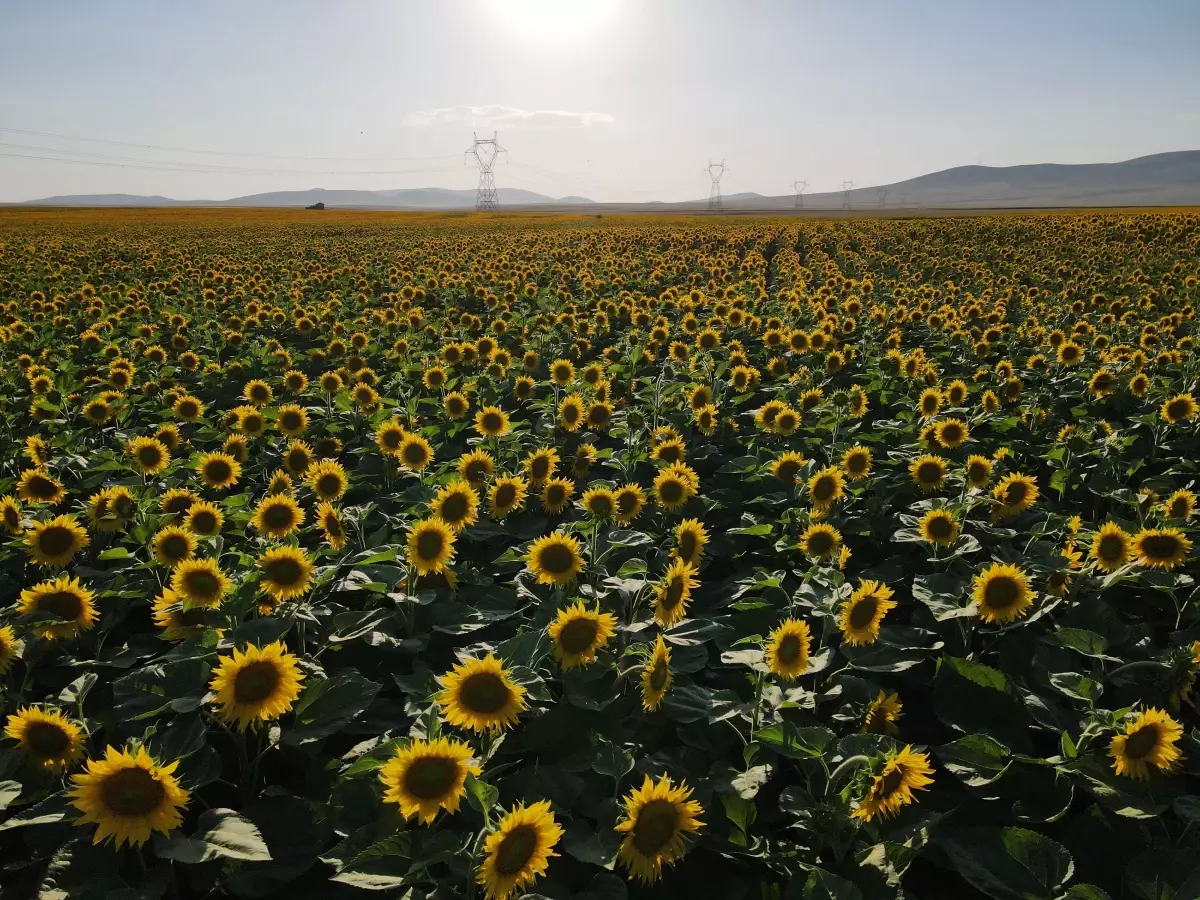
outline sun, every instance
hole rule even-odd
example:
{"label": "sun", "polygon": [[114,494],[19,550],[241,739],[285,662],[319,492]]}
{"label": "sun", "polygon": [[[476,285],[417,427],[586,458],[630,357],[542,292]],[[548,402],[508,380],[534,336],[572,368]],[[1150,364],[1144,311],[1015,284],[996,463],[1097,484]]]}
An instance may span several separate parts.
{"label": "sun", "polygon": [[500,17],[515,31],[526,36],[547,39],[577,37],[591,32],[609,16],[616,4],[616,0],[492,0],[492,5]]}

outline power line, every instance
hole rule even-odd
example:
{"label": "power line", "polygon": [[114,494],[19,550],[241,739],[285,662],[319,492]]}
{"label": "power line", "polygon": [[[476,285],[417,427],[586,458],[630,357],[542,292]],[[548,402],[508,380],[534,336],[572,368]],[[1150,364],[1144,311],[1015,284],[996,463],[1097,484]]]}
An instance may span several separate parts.
{"label": "power line", "polygon": [[353,171],[282,170],[221,168],[188,168],[166,163],[160,165],[126,162],[50,157],[31,154],[0,152],[0,157],[43,161],[99,167],[195,174],[254,175],[398,175],[450,171],[459,171],[459,166],[446,166],[399,170]]}
{"label": "power line", "polygon": [[494,167],[497,157],[502,153],[507,154],[507,150],[499,145],[495,131],[492,139],[480,139],[473,133],[473,146],[464,152],[464,156],[469,155],[474,157],[479,167],[479,182],[477,192],[476,209],[480,211],[494,211],[498,209],[498,199],[494,176]]}

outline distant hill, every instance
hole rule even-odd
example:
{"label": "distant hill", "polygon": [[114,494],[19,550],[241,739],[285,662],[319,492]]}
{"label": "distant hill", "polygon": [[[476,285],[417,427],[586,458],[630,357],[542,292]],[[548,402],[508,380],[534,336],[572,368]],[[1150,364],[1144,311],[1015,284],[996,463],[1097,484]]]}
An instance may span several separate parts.
{"label": "distant hill", "polygon": [[[359,190],[329,190],[316,188],[302,191],[281,191],[255,194],[224,200],[177,200],[165,197],[122,194],[74,195],[49,197],[25,202],[20,205],[53,206],[213,207],[289,207],[302,208],[320,202],[327,208],[456,210],[474,208],[476,201],[476,189],[461,190],[438,188],[397,189],[375,191]],[[555,198],[522,189],[498,188],[498,198],[500,205],[525,207],[546,205],[569,206],[592,204],[590,199],[573,196]]]}

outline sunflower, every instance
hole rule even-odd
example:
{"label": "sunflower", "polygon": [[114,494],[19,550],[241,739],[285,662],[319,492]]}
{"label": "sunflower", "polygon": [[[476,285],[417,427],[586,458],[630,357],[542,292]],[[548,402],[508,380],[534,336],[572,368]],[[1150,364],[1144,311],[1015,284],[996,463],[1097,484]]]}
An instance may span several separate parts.
{"label": "sunflower", "polygon": [[559,402],[558,413],[559,425],[568,432],[576,432],[584,422],[585,408],[582,396],[577,393],[570,393]]}
{"label": "sunflower", "polygon": [[993,563],[974,577],[972,595],[977,607],[979,618],[988,623],[995,622],[1006,624],[1027,614],[1033,601],[1027,573],[1013,564]]}
{"label": "sunflower", "polygon": [[459,458],[457,466],[458,473],[473,486],[481,484],[495,473],[495,462],[491,454],[483,450],[478,449],[464,454]]}
{"label": "sunflower", "polygon": [[1177,528],[1162,528],[1160,529],[1143,529],[1133,537],[1134,550],[1141,565],[1151,568],[1173,569],[1186,563],[1188,553],[1192,545],[1191,541]]}
{"label": "sunflower", "polygon": [[902,706],[897,693],[888,694],[881,689],[877,696],[869,705],[864,715],[862,733],[868,733],[895,736],[898,732],[897,721],[902,715]]}
{"label": "sunflower", "polygon": [[18,742],[18,748],[37,766],[56,771],[65,768],[83,755],[84,747],[81,729],[57,710],[46,710],[36,707],[21,707],[16,714],[8,717],[4,735]]}
{"label": "sunflower", "polygon": [[169,588],[165,588],[159,596],[153,601],[152,608],[155,624],[163,630],[162,637],[168,641],[193,637],[201,634],[211,627],[217,627],[220,623],[219,616],[215,614],[215,607],[199,606],[184,610],[182,598]]}
{"label": "sunflower", "polygon": [[173,775],[179,762],[159,766],[142,746],[134,753],[108,746],[104,760],[88,760],[86,772],[72,776],[71,804],[83,814],[76,821],[77,826],[96,823],[98,827],[93,839],[95,845],[111,837],[119,847],[127,843],[139,847],[149,841],[152,830],[166,834],[183,823],[179,810],[187,805],[190,796]]}
{"label": "sunflower", "polygon": [[1181,739],[1183,731],[1181,725],[1162,709],[1150,708],[1139,714],[1125,726],[1125,734],[1114,736],[1109,747],[1115,772],[1137,780],[1149,780],[1152,766],[1161,772],[1169,774],[1178,768],[1182,755],[1176,744]]}
{"label": "sunflower", "polygon": [[13,535],[18,535],[24,530],[21,518],[21,506],[17,499],[9,495],[0,497],[0,521],[8,532]]}
{"label": "sunflower", "polygon": [[288,652],[280,640],[262,647],[248,643],[244,651],[235,648],[231,656],[221,657],[209,686],[217,706],[216,714],[219,719],[242,730],[258,722],[277,718],[290,711],[299,694],[304,676],[300,670],[297,658]]}
{"label": "sunflower", "polygon": [[928,419],[933,418],[940,411],[943,398],[941,392],[933,388],[928,388],[923,391],[918,400],[918,407],[922,417]]}
{"label": "sunflower", "polygon": [[452,392],[445,395],[443,399],[443,407],[448,417],[454,420],[460,419],[466,416],[469,411],[469,402],[466,396],[459,392]]}
{"label": "sunflower", "polygon": [[567,584],[574,580],[583,567],[580,542],[572,536],[555,533],[540,537],[530,545],[526,555],[526,564],[529,570],[535,574],[538,583],[559,586]]}
{"label": "sunflower", "polygon": [[844,643],[854,646],[874,643],[878,638],[880,626],[883,619],[889,611],[897,606],[896,602],[890,599],[894,593],[887,585],[872,580],[860,580],[859,585],[842,608],[839,619],[839,626],[842,631]]}
{"label": "sunflower", "polygon": [[293,498],[285,494],[274,494],[266,496],[258,505],[251,520],[253,527],[261,533],[271,538],[284,538],[304,523],[305,514]]}
{"label": "sunflower", "polygon": [[439,519],[456,533],[477,521],[477,512],[479,497],[466,481],[456,480],[440,488],[432,503],[433,516]]}
{"label": "sunflower", "polygon": [[303,550],[295,547],[283,546],[268,549],[256,559],[256,564],[262,572],[259,584],[261,590],[269,596],[270,604],[263,604],[268,610],[276,604],[293,599],[305,593],[310,588],[315,567]]}
{"label": "sunflower", "polygon": [[277,469],[272,476],[267,488],[267,495],[286,495],[291,496],[293,493],[293,484],[292,479],[289,473],[282,469]]}
{"label": "sunflower", "polygon": [[785,436],[789,436],[794,433],[799,426],[800,422],[800,414],[793,408],[786,405],[776,413],[773,422],[773,430],[777,433]]}
{"label": "sunflower", "polygon": [[170,586],[182,599],[184,608],[188,609],[199,606],[212,607],[219,604],[230,586],[230,581],[218,566],[216,561],[208,559],[192,559],[182,562],[176,566],[172,574]]}
{"label": "sunflower", "polygon": [[655,619],[663,628],[668,628],[684,618],[694,589],[699,586],[699,581],[695,576],[695,570],[691,565],[677,558],[668,568],[662,579],[655,587]]}
{"label": "sunflower", "polygon": [[671,653],[660,633],[650,656],[642,669],[641,676],[643,699],[643,708],[648,711],[654,711],[659,708],[673,680],[673,676],[670,669]]}
{"label": "sunflower", "polygon": [[895,815],[902,807],[915,802],[913,790],[926,790],[933,781],[931,777],[933,771],[927,754],[913,751],[910,745],[901,750],[888,752],[882,771],[873,776],[872,783],[852,813],[852,817],[868,822],[881,818],[888,818]]}
{"label": "sunflower", "polygon": [[946,461],[940,456],[926,454],[914,460],[909,467],[909,472],[914,483],[923,492],[931,492],[942,487],[948,471]]}
{"label": "sunflower", "polygon": [[536,486],[540,486],[546,479],[554,476],[559,460],[559,456],[556,450],[552,448],[543,448],[530,452],[526,457],[523,464],[531,483]]}
{"label": "sunflower", "polygon": [[81,549],[87,546],[90,540],[84,528],[79,525],[74,515],[61,515],[45,521],[34,522],[25,534],[26,553],[32,561],[39,565],[47,567],[65,567]]}
{"label": "sunflower", "polygon": [[676,438],[672,438],[656,443],[651,452],[651,458],[657,462],[662,462],[668,464],[681,463],[686,461],[686,447],[682,440]]}
{"label": "sunflower", "polygon": [[403,465],[413,471],[418,471],[422,470],[432,463],[434,458],[433,448],[425,438],[407,431],[398,449],[398,458]]}
{"label": "sunflower", "polygon": [[1196,507],[1196,496],[1190,491],[1183,488],[1172,493],[1163,503],[1162,510],[1165,518],[1185,520],[1191,517]]}
{"label": "sunflower", "polygon": [[699,567],[705,548],[709,541],[708,531],[698,519],[684,519],[675,528],[676,546],[672,552],[672,556],[695,568]]}
{"label": "sunflower", "polygon": [[618,851],[620,860],[630,874],[645,884],[651,884],[661,879],[664,864],[671,865],[685,854],[684,836],[695,833],[706,824],[697,818],[704,813],[701,805],[692,798],[692,790],[684,781],[675,787],[670,778],[664,775],[655,782],[645,775],[642,787],[633,790],[624,798],[625,816],[614,828],[625,835]]}
{"label": "sunflower", "polygon": [[313,448],[304,441],[294,440],[289,443],[283,455],[283,464],[289,473],[296,476],[304,476],[312,463],[314,457]]}
{"label": "sunflower", "polygon": [[844,453],[842,459],[842,470],[850,480],[855,481],[863,479],[870,475],[872,464],[872,455],[869,449],[856,444]]}
{"label": "sunflower", "polygon": [[528,806],[520,803],[502,818],[494,831],[489,834],[483,846],[484,858],[476,881],[484,886],[487,900],[505,900],[522,888],[532,883],[547,870],[550,857],[559,855],[552,849],[565,834],[550,809],[550,802],[544,800]]}
{"label": "sunflower", "polygon": [[554,621],[548,626],[548,634],[553,642],[556,659],[564,670],[595,662],[597,652],[604,647],[615,632],[617,621],[615,616],[595,610],[588,610],[580,600],[573,605],[559,610]]}
{"label": "sunflower", "polygon": [[89,498],[87,506],[90,523],[100,532],[109,532],[124,531],[136,510],[136,502],[129,490],[123,487],[115,486],[102,489]]}
{"label": "sunflower", "polygon": [[646,504],[646,494],[639,484],[629,483],[616,490],[617,513],[615,520],[620,526],[627,526],[637,519]]}
{"label": "sunflower", "polygon": [[968,484],[973,488],[985,488],[991,478],[993,464],[991,460],[981,455],[971,455],[966,462],[965,477]]}
{"label": "sunflower", "polygon": [[324,459],[308,468],[306,475],[307,482],[310,488],[320,501],[331,501],[339,499],[346,492],[348,484],[345,470],[340,463],[329,459]]}
{"label": "sunflower", "polygon": [[1011,473],[1003,478],[993,490],[993,496],[999,505],[994,510],[993,515],[998,519],[1012,518],[1032,507],[1038,498],[1039,494],[1036,478],[1020,473]]}
{"label": "sunflower", "polygon": [[808,479],[807,488],[814,510],[819,511],[824,511],[845,496],[845,477],[841,469],[836,467],[827,467],[816,472]]}
{"label": "sunflower", "polygon": [[18,499],[28,503],[41,503],[58,504],[65,498],[65,492],[62,483],[40,467],[23,471],[20,476],[16,487]]}
{"label": "sunflower", "polygon": [[1173,424],[1184,421],[1189,421],[1197,416],[1198,408],[1193,396],[1189,393],[1182,393],[1174,396],[1163,403],[1160,410],[1161,415],[1169,424]]}
{"label": "sunflower", "polygon": [[508,433],[511,428],[509,418],[503,410],[495,406],[487,406],[477,412],[474,419],[474,427],[481,436],[494,438],[502,436]]}
{"label": "sunflower", "polygon": [[764,649],[764,659],[770,671],[784,680],[793,680],[801,675],[808,669],[812,639],[810,629],[805,621],[789,618],[783,622],[770,633]]}
{"label": "sunflower", "polygon": [[503,476],[496,479],[489,492],[490,515],[497,520],[502,520],[515,510],[520,509],[523,505],[527,495],[528,487],[525,479],[518,476]]}
{"label": "sunflower", "polygon": [[842,546],[842,535],[836,528],[824,523],[816,523],[809,526],[800,538],[798,547],[807,556],[818,561],[825,561],[838,554]]}
{"label": "sunflower", "polygon": [[552,363],[550,369],[550,375],[552,380],[561,387],[564,387],[574,380],[575,376],[575,370],[574,365],[569,361],[564,359],[560,359]]}
{"label": "sunflower", "polygon": [[[261,437],[265,432],[267,425],[267,421],[263,412],[252,406],[242,406],[232,410],[236,420],[236,426],[243,436],[252,438]],[[303,429],[298,429],[293,436],[297,436]],[[307,418],[305,414],[304,424],[307,428]],[[294,409],[303,412],[299,407],[290,407]]]}
{"label": "sunflower", "polygon": [[20,657],[23,648],[21,642],[17,639],[14,631],[11,626],[0,626],[0,676],[5,675],[11,668],[14,661]]}
{"label": "sunflower", "polygon": [[379,777],[385,788],[383,798],[385,802],[397,804],[404,818],[417,817],[422,824],[432,824],[440,808],[455,814],[465,793],[465,782],[468,774],[478,776],[483,770],[472,760],[472,746],[455,738],[440,737],[431,741],[416,739],[398,750],[380,769]]}
{"label": "sunflower", "polygon": [[937,423],[935,432],[938,443],[943,447],[949,449],[955,449],[962,446],[969,438],[970,433],[968,425],[959,419],[949,418]]}
{"label": "sunflower", "polygon": [[204,454],[200,459],[196,469],[203,481],[210,487],[217,490],[224,490],[236,484],[241,474],[241,465],[228,454],[220,452]]}
{"label": "sunflower", "polygon": [[1096,568],[1102,572],[1109,573],[1121,568],[1133,558],[1131,538],[1118,524],[1108,522],[1098,530],[1092,542],[1091,555],[1096,563]]}
{"label": "sunflower", "polygon": [[164,528],[155,534],[151,542],[152,553],[157,561],[163,565],[173,567],[184,561],[191,559],[195,552],[197,544],[191,532],[180,526],[172,525]]}
{"label": "sunflower", "polygon": [[500,660],[490,653],[484,659],[469,659],[457,665],[438,680],[442,688],[436,700],[443,709],[446,721],[455,726],[472,730],[481,734],[488,731],[505,729],[516,724],[520,712],[526,709],[525,688],[513,681]]}
{"label": "sunflower", "polygon": [[375,442],[384,454],[390,456],[399,456],[400,447],[406,436],[406,431],[397,421],[391,420],[380,425],[375,432]]}
{"label": "sunflower", "polygon": [[339,550],[346,544],[346,534],[340,513],[332,503],[326,501],[319,504],[315,513],[316,520],[319,524],[326,541],[332,549]]}
{"label": "sunflower", "polygon": [[541,496],[541,508],[549,515],[559,515],[567,508],[574,491],[574,482],[570,480],[561,478],[551,478],[544,483]]}
{"label": "sunflower", "polygon": [[407,540],[407,561],[422,576],[445,571],[455,552],[454,546],[456,538],[456,532],[437,517],[433,517],[415,522],[411,527]]}
{"label": "sunflower", "polygon": [[205,537],[212,537],[220,533],[224,520],[224,515],[221,509],[214,504],[206,501],[196,501],[189,507],[183,518],[184,526],[194,535]]}
{"label": "sunflower", "polygon": [[612,489],[605,487],[596,487],[585,492],[580,501],[581,506],[589,516],[601,521],[608,521],[613,518],[617,508],[616,495]]}
{"label": "sunflower", "polygon": [[170,461],[170,453],[167,447],[158,439],[149,437],[137,437],[130,441],[126,448],[126,452],[133,462],[134,468],[142,474],[147,475],[157,474],[166,468]]}
{"label": "sunflower", "polygon": [[696,492],[697,479],[694,472],[684,464],[673,464],[660,471],[654,479],[652,488],[656,502],[660,507],[669,511],[675,511],[685,506]]}
{"label": "sunflower", "polygon": [[804,460],[804,454],[794,451],[785,451],[772,461],[769,467],[770,473],[775,477],[788,482],[794,481],[803,466]]}

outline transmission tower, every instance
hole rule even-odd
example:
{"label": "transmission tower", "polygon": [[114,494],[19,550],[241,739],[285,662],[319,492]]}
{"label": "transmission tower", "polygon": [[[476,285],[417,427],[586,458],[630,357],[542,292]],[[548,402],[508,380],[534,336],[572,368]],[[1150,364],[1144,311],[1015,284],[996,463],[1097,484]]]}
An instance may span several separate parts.
{"label": "transmission tower", "polygon": [[886,208],[886,201],[888,193],[888,187],[880,187],[876,189],[876,195],[879,207],[882,208]]}
{"label": "transmission tower", "polygon": [[851,209],[851,201],[850,194],[854,186],[854,182],[851,180],[844,180],[842,185],[843,191],[843,199],[842,208],[847,210]]}
{"label": "transmission tower", "polygon": [[723,212],[723,205],[720,187],[720,179],[727,169],[723,160],[720,164],[710,162],[705,171],[709,174],[711,181],[710,195],[707,210],[713,212]]}
{"label": "transmission tower", "polygon": [[804,193],[809,186],[807,180],[802,179],[798,179],[794,181],[793,187],[796,193],[795,208],[804,209]]}
{"label": "transmission tower", "polygon": [[480,211],[494,211],[498,209],[498,199],[494,176],[494,164],[501,153],[507,154],[507,150],[498,144],[497,135],[494,131],[493,139],[479,139],[477,134],[473,134],[473,145],[464,152],[464,156],[474,157],[479,169],[476,209]]}

